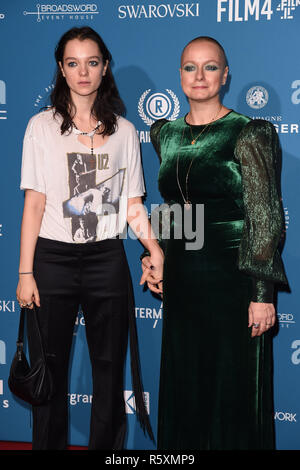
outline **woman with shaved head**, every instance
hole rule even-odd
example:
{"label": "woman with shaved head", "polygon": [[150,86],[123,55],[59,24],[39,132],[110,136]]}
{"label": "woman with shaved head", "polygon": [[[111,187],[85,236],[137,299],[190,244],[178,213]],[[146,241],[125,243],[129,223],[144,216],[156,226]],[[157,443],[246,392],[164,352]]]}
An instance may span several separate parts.
{"label": "woman with shaved head", "polygon": [[[272,381],[272,329],[275,322],[274,283],[287,283],[278,248],[282,227],[281,205],[276,180],[279,145],[275,129],[269,122],[251,119],[223,105],[220,99],[220,92],[227,79],[229,70],[224,49],[214,38],[198,37],[187,44],[181,56],[180,75],[182,88],[189,102],[189,113],[175,121],[159,120],[151,127],[151,140],[161,160],[158,182],[161,195],[169,206],[180,205],[182,209],[182,233],[186,233],[186,223],[191,220],[195,231],[201,231],[197,217],[197,206],[204,205],[204,243],[201,249],[188,249],[185,237],[172,237],[172,229],[178,229],[179,220],[173,221],[170,238],[162,240],[165,253],[163,285],[164,309],[158,427],[158,448],[163,449],[227,450],[232,449],[270,449],[274,448]],[[143,259],[143,277],[151,288],[151,261],[146,255]]]}

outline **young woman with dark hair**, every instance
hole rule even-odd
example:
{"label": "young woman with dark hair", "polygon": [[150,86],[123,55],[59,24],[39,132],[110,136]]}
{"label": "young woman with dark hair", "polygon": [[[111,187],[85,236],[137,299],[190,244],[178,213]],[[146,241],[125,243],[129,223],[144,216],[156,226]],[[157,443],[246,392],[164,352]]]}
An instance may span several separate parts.
{"label": "young woman with dark hair", "polygon": [[[142,205],[144,187],[137,134],[134,126],[121,115],[124,110],[110,67],[111,56],[99,35],[89,27],[72,29],[63,35],[57,46],[55,54],[57,65],[56,82],[51,97],[52,107],[32,117],[26,129],[23,150],[21,188],[26,190],[21,232],[19,281],[17,289],[17,298],[21,306],[36,308],[50,369],[53,377],[55,393],[49,404],[33,407],[33,449],[65,449],[67,445],[68,423],[67,399],[69,358],[75,321],[80,304],[84,313],[87,339],[92,367],[93,385],[93,396],[89,445],[89,449],[123,449],[126,426],[123,393],[123,375],[129,328],[133,385],[138,415],[142,425],[152,437],[151,427],[145,409],[139,372],[135,322],[130,274],[121,238],[128,222],[145,247],[150,251],[154,274],[158,283],[162,277],[163,254],[152,232]],[[38,360],[32,322],[29,314],[28,335],[31,362]],[[106,154],[105,165],[99,160]]]}
{"label": "young woman with dark hair", "polygon": [[105,73],[102,78],[100,85],[95,95],[91,110],[91,114],[97,121],[101,121],[103,134],[110,135],[115,132],[117,121],[117,116],[123,116],[125,113],[125,107],[121,99],[110,67],[110,63],[112,59],[111,54],[100,36],[94,30],[89,27],[84,27],[80,28],[73,28],[65,33],[60,40],[55,51],[55,58],[58,66],[56,72],[54,89],[51,94],[51,104],[55,110],[55,114],[59,114],[63,119],[61,126],[62,133],[69,131],[73,124],[73,116],[76,112],[76,108],[74,102],[72,102],[72,93],[65,78],[64,72],[61,66],[63,62],[66,44],[73,39],[79,39],[80,41],[89,40],[97,44],[101,55],[103,64],[107,64]]}

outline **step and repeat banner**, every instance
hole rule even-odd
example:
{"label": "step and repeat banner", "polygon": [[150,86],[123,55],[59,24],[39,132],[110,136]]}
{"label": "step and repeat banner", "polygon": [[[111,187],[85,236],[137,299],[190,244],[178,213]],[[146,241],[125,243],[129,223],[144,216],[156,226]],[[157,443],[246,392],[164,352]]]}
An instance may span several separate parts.
{"label": "step and repeat banner", "polygon": [[[199,35],[214,36],[225,48],[229,60],[230,77],[223,96],[224,105],[252,117],[272,121],[278,132],[282,148],[282,193],[285,216],[286,237],[283,256],[291,290],[278,293],[278,325],[274,341],[275,424],[278,449],[300,449],[300,320],[298,315],[300,294],[298,281],[300,250],[299,236],[300,230],[300,142],[299,137],[300,115],[300,64],[298,51],[300,23],[300,0],[202,0],[194,2],[98,0],[87,2],[71,0],[40,3],[35,0],[0,0],[0,153],[1,157],[0,191],[0,440],[31,441],[31,414],[28,406],[11,395],[7,383],[10,363],[14,353],[19,317],[19,308],[15,295],[18,274],[19,236],[24,196],[19,187],[23,135],[29,118],[47,104],[52,87],[55,67],[54,48],[61,35],[71,27],[89,25],[102,36],[113,56],[112,69],[127,110],[127,118],[134,123],[140,140],[147,193],[145,204],[149,212],[152,205],[162,202],[157,187],[158,160],[149,138],[150,125],[158,118],[176,119],[188,111],[187,101],[180,88],[179,69],[181,51],[188,41]],[[153,428],[156,433],[161,333],[163,313],[162,301],[138,285],[141,274],[139,258],[142,248],[130,230],[125,245],[133,278],[142,373],[147,406]],[[79,310],[74,332],[69,394],[70,414],[70,445],[87,445],[92,394],[91,373],[85,337],[84,316]],[[124,396],[128,421],[128,435],[125,446],[129,449],[153,449],[154,445],[142,432],[136,419],[129,364],[127,356]],[[185,402],[177,412],[185,413]],[[187,321],[182,310],[182,322]]]}

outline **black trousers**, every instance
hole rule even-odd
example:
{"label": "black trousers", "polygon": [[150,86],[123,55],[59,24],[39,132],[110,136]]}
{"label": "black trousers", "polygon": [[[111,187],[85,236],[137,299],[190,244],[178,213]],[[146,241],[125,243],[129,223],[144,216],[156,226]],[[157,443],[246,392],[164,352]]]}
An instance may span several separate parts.
{"label": "black trousers", "polygon": [[[90,431],[89,449],[122,449],[126,430],[125,409],[123,394],[123,377],[128,335],[128,305],[129,271],[122,241],[118,239],[110,239],[94,243],[78,244],[59,242],[38,237],[34,261],[34,274],[40,294],[41,305],[38,311],[38,317],[48,360],[54,381],[55,394],[47,405],[33,407],[33,449],[65,449],[68,442],[68,378],[69,360],[75,322],[79,307],[81,305],[85,320],[87,341],[92,368],[93,390]],[[31,363],[36,360],[35,335],[33,324],[28,314],[28,339]]]}

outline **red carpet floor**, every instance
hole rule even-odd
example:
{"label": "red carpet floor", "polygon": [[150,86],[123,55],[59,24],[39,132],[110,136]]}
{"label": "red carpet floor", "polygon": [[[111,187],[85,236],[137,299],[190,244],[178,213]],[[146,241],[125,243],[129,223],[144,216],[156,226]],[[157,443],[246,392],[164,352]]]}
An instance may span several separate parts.
{"label": "red carpet floor", "polygon": [[[5,450],[30,450],[33,448],[32,447],[31,443],[23,442],[0,441],[0,451]],[[70,450],[87,450],[87,447],[77,446],[71,446],[67,449]]]}

